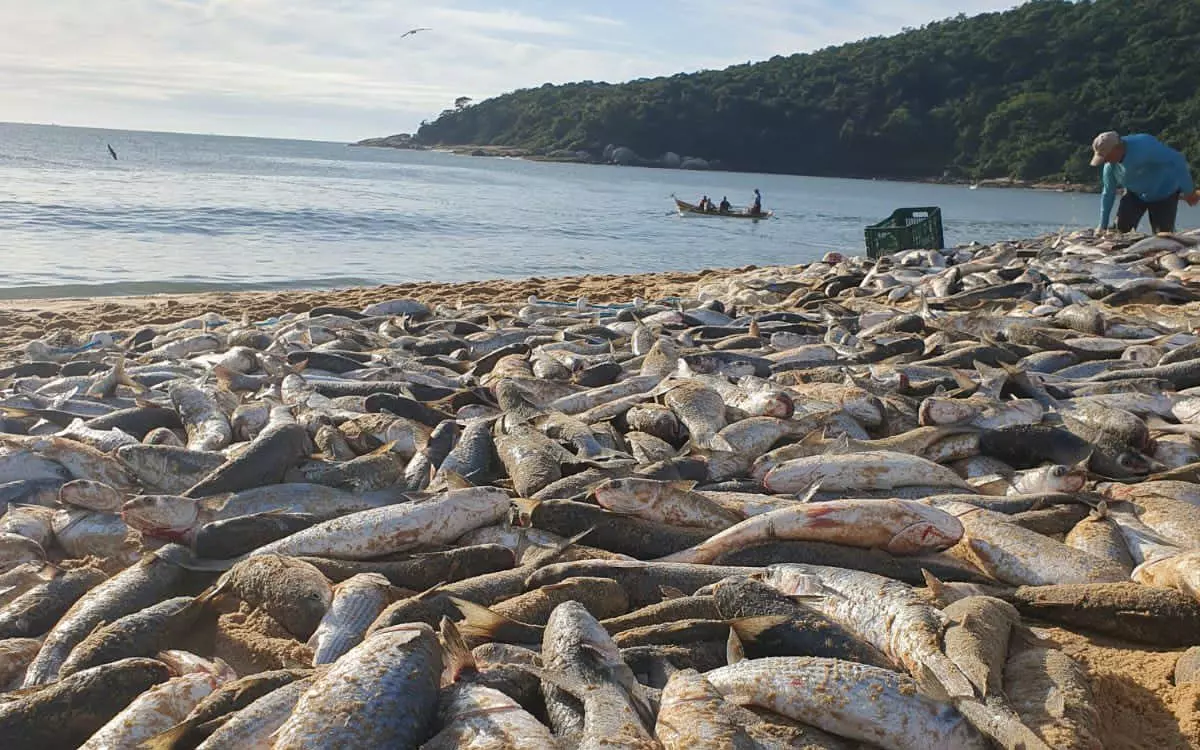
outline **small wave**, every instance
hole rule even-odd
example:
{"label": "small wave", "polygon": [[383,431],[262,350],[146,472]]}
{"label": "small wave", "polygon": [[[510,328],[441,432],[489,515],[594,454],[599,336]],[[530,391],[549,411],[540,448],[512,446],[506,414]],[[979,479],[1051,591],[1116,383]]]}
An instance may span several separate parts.
{"label": "small wave", "polygon": [[240,207],[157,208],[145,206],[128,209],[117,207],[86,207],[47,203],[39,204],[6,201],[0,203],[0,213],[19,226],[41,229],[53,228],[73,230],[111,231],[132,234],[153,232],[215,236],[267,231],[277,234],[305,234],[339,238],[360,236],[367,233],[377,234],[414,233],[429,229],[432,224],[408,214],[385,210],[356,210],[312,208],[280,209],[259,209]]}
{"label": "small wave", "polygon": [[37,285],[6,287],[0,287],[0,300],[37,299],[52,299],[86,297],[133,296],[163,294],[182,294],[212,292],[274,291],[314,289],[333,289],[377,285],[377,280],[354,277],[328,277],[319,279],[304,279],[252,282],[151,281],[128,281],[94,284]]}

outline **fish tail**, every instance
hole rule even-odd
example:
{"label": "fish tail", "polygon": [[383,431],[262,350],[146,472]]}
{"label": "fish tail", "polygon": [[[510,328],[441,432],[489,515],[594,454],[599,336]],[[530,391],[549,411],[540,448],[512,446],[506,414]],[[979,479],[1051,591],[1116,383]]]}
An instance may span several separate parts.
{"label": "fish tail", "polygon": [[745,653],[744,646],[737,632],[736,628],[731,627],[727,640],[726,659],[728,665],[733,665],[745,659]]}
{"label": "fish tail", "polygon": [[138,746],[138,750],[175,750],[182,742],[196,725],[196,720],[188,719],[144,741]]}
{"label": "fish tail", "polygon": [[440,634],[444,649],[445,657],[444,684],[455,683],[460,675],[478,671],[478,665],[463,636],[455,624],[450,618],[443,616],[440,622]]}
{"label": "fish tail", "polygon": [[450,595],[449,600],[458,608],[464,619],[460,625],[459,630],[464,637],[513,642],[540,642],[543,628],[507,618],[483,606]]}
{"label": "fish tail", "polygon": [[740,641],[747,641],[754,642],[765,632],[771,629],[789,621],[790,617],[783,615],[768,615],[764,616],[747,617],[731,620],[729,624],[731,631],[736,634]]}
{"label": "fish tail", "polygon": [[985,703],[974,699],[961,699],[954,702],[956,708],[979,732],[996,741],[1000,747],[1028,750],[1051,750],[1050,746],[1031,729],[1023,723],[1017,714],[1010,707],[997,705],[990,701]]}
{"label": "fish tail", "polygon": [[124,356],[118,358],[113,371],[115,378],[117,384],[128,386],[136,391],[141,392],[149,390],[146,386],[128,375],[125,368],[126,360]]}

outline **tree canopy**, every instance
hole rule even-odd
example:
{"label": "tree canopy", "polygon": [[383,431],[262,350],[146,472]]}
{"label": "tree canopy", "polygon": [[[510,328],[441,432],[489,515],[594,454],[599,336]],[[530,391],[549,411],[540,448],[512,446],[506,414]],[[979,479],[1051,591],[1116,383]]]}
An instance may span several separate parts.
{"label": "tree canopy", "polygon": [[1088,165],[1090,140],[1100,131],[1149,132],[1188,155],[1200,158],[1200,77],[1191,66],[1191,53],[1200,48],[1200,0],[1035,0],[1010,11],[944,20],[902,33],[731,68],[614,84],[585,82],[521,90],[445,112],[417,132],[421,143],[451,145],[503,145],[545,154],[560,150],[601,152],[609,143],[629,147],[646,157],[672,152],[719,160],[725,168],[782,173],[875,177],[1011,178],[1096,182],[1098,171]]}

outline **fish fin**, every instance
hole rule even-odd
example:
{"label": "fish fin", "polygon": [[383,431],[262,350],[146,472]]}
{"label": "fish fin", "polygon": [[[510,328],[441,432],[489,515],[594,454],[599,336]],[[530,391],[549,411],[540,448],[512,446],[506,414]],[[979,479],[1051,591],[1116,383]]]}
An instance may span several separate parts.
{"label": "fish fin", "polygon": [[972,392],[979,389],[980,384],[975,382],[964,370],[957,368],[950,368],[951,374],[956,384],[961,391]]}
{"label": "fish fin", "polygon": [[668,482],[668,486],[686,492],[690,492],[697,486],[697,482],[690,480],[675,480]]}
{"label": "fish fin", "polygon": [[486,607],[452,596],[447,596],[464,618],[458,628],[463,637],[474,637],[491,641],[509,638],[520,641],[526,639],[532,629],[540,633],[543,628],[517,621],[499,614]]}
{"label": "fish fin", "polygon": [[821,486],[820,481],[812,484],[802,492],[795,493],[795,498],[798,503],[810,503],[820,490]]}
{"label": "fish fin", "polygon": [[921,572],[927,587],[934,598],[944,606],[949,603],[945,599],[945,595],[949,592],[944,582],[939,579],[931,573],[926,568],[921,568]]}
{"label": "fish fin", "polygon": [[685,598],[688,596],[684,592],[677,588],[669,586],[659,586],[659,590],[663,601],[675,599]]}
{"label": "fish fin", "polygon": [[597,527],[593,526],[566,539],[547,550],[543,553],[536,555],[531,563],[536,565],[547,564],[553,561],[569,548],[575,545],[585,537],[592,533]]}
{"label": "fish fin", "polygon": [[731,627],[729,633],[727,640],[726,659],[728,665],[733,665],[745,659],[745,655],[744,646],[735,628]]}
{"label": "fish fin", "polygon": [[196,721],[192,719],[186,719],[173,727],[146,740],[136,747],[140,750],[174,750],[196,725]]}
{"label": "fish fin", "polygon": [[526,527],[531,524],[531,518],[534,511],[542,502],[530,498],[518,497],[510,500],[511,507],[509,515],[507,519],[507,525],[512,526]]}
{"label": "fish fin", "polygon": [[821,445],[825,440],[825,426],[811,431],[804,436],[798,443],[799,445],[810,446],[814,446]]}
{"label": "fish fin", "polygon": [[768,615],[735,619],[729,622],[731,631],[736,632],[739,639],[743,641],[756,641],[763,632],[789,621],[791,617],[780,615]]}
{"label": "fish fin", "polygon": [[376,448],[369,453],[364,455],[371,456],[378,456],[387,455],[393,453],[397,444],[397,441],[390,441]]}
{"label": "fish fin", "polygon": [[916,674],[912,675],[921,691],[931,698],[943,702],[951,702],[951,697],[949,691],[945,688],[932,669],[927,664],[920,664]]}
{"label": "fish fin", "polygon": [[748,335],[757,338],[761,338],[761,331],[758,322],[757,317],[753,317],[748,327]]}
{"label": "fish fin", "polygon": [[440,589],[446,585],[447,581],[442,581],[408,598],[419,600],[424,600],[429,598],[438,593]]}
{"label": "fish fin", "polygon": [[848,433],[843,433],[835,439],[832,442],[825,450],[825,455],[836,455],[850,453],[853,451]]}
{"label": "fish fin", "polygon": [[453,490],[456,489],[464,489],[473,487],[475,486],[461,475],[451,470],[443,470],[441,474],[447,489]]}
{"label": "fish fin", "polygon": [[126,360],[124,354],[118,358],[114,368],[116,378],[116,382],[121,385],[125,385],[134,389],[135,391],[142,392],[149,390],[145,385],[134,379],[126,372],[125,366]]}
{"label": "fish fin", "polygon": [[440,635],[443,646],[445,663],[443,675],[443,684],[450,684],[457,681],[460,675],[479,671],[474,657],[457,626],[450,618],[443,616],[440,622]]}

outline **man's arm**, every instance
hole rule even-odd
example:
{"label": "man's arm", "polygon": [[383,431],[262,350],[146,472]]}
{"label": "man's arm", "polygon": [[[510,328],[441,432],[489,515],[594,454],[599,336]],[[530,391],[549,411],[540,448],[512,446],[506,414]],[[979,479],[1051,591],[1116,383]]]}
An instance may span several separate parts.
{"label": "man's arm", "polygon": [[1179,152],[1171,149],[1174,167],[1178,176],[1178,182],[1182,196],[1188,196],[1195,193],[1195,185],[1186,158]]}
{"label": "man's arm", "polygon": [[1106,163],[1102,170],[1102,197],[1101,220],[1099,227],[1100,231],[1107,230],[1110,224],[1111,213],[1115,203],[1117,186],[1112,165]]}

